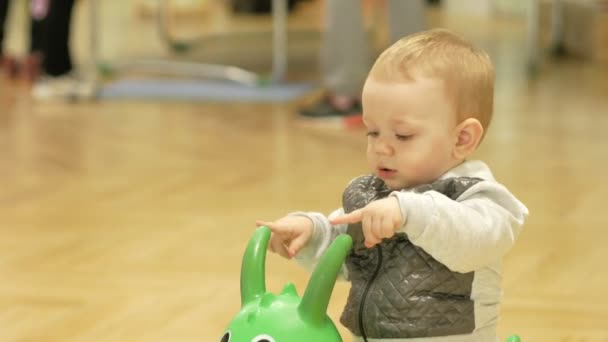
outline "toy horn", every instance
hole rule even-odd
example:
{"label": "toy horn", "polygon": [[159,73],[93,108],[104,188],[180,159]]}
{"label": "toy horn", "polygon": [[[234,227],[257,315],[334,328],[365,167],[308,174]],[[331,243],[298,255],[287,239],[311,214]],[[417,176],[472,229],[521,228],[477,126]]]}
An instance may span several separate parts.
{"label": "toy horn", "polygon": [[269,227],[259,227],[254,233],[248,244],[242,260],[240,281],[241,297],[241,307],[260,296],[266,292],[265,281],[265,266],[266,252],[271,232]]}
{"label": "toy horn", "polygon": [[298,310],[303,320],[315,325],[322,325],[327,318],[326,312],[329,302],[338,274],[347,255],[350,251],[352,247],[352,239],[349,235],[343,234],[337,237],[323,255],[314,270],[301,301]]}

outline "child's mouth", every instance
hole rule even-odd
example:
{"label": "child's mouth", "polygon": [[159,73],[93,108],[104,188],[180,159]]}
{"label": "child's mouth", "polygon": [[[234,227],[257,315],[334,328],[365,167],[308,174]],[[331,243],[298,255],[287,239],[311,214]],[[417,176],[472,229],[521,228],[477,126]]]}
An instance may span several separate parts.
{"label": "child's mouth", "polygon": [[378,175],[380,178],[387,179],[394,177],[397,171],[392,169],[381,167],[379,168],[378,169]]}

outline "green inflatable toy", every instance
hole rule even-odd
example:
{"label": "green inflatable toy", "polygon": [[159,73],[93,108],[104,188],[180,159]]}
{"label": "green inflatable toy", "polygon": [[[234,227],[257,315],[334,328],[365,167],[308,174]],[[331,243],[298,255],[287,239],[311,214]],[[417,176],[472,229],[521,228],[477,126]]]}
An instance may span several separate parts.
{"label": "green inflatable toy", "polygon": [[271,233],[269,227],[261,227],[256,230],[247,247],[243,257],[241,272],[241,310],[232,320],[225,331],[220,342],[307,342],[314,341],[341,342],[342,340],[336,327],[326,312],[331,294],[344,260],[352,247],[352,241],[349,235],[340,235],[331,245],[321,258],[312,275],[302,298],[300,299],[293,284],[287,284],[278,296],[266,291],[265,282],[265,262],[267,248]]}

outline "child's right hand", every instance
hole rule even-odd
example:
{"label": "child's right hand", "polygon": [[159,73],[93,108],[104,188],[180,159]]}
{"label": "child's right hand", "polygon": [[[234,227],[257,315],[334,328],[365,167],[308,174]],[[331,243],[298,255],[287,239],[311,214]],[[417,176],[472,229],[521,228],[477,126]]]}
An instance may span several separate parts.
{"label": "child's right hand", "polygon": [[289,259],[295,256],[308,242],[312,236],[313,230],[313,223],[309,218],[302,216],[286,216],[273,222],[261,221],[256,222],[256,226],[266,226],[270,228],[272,232],[271,238],[269,246],[269,250],[282,256]]}

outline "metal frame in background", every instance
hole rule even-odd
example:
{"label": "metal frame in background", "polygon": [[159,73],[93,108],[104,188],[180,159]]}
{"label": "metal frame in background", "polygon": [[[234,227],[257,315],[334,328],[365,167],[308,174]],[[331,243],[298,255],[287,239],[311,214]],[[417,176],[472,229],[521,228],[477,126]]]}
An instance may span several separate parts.
{"label": "metal frame in background", "polygon": [[[236,66],[191,62],[176,61],[169,58],[141,58],[129,61],[120,61],[112,64],[112,70],[118,72],[127,70],[182,77],[208,79],[225,80],[248,86],[257,86],[267,81],[267,78],[255,73]],[[287,25],[288,13],[287,0],[272,0],[272,73],[269,81],[274,84],[284,81],[287,70]],[[168,26],[168,0],[158,0],[157,28],[160,38],[168,48],[173,49],[178,46],[188,46],[205,44],[205,36],[191,42],[182,42],[174,41],[170,36]],[[100,39],[99,0],[90,0],[91,52],[95,70],[100,66],[99,45]],[[99,80],[95,71],[95,81]]]}

